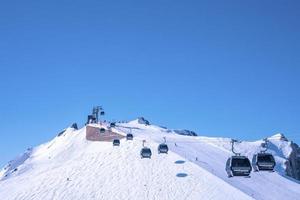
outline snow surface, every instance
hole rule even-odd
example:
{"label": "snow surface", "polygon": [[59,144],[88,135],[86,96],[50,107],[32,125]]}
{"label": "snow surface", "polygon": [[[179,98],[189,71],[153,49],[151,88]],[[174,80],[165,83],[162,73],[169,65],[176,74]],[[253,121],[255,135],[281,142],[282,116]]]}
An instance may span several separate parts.
{"label": "snow surface", "polygon": [[[131,132],[135,136],[132,142],[122,138],[120,147],[113,147],[111,142],[93,142],[85,140],[85,127],[79,130],[68,128],[60,137],[56,137],[51,141],[32,149],[28,149],[24,154],[12,161],[0,171],[0,199],[11,200],[55,199],[59,200],[92,199],[131,199],[165,199],[169,200],[176,199],[182,200],[187,199],[240,199],[260,199],[264,200],[273,199],[288,199],[295,200],[300,199],[300,187],[299,182],[284,175],[284,163],[291,152],[290,142],[280,140],[277,136],[270,138],[270,152],[274,154],[277,163],[275,172],[251,172],[251,178],[238,177],[228,178],[225,169],[225,163],[227,159],[231,155],[229,138],[213,138],[197,136],[184,136],[176,134],[172,131],[158,126],[139,124],[136,120],[128,123],[119,124],[112,130],[124,134]],[[243,142],[237,145],[236,149],[251,159],[254,153],[259,152],[261,141]],[[152,149],[152,159],[141,159],[139,154],[142,147],[142,140],[146,140],[146,145]],[[164,141],[165,136],[170,150],[168,154],[157,154],[157,145]]]}

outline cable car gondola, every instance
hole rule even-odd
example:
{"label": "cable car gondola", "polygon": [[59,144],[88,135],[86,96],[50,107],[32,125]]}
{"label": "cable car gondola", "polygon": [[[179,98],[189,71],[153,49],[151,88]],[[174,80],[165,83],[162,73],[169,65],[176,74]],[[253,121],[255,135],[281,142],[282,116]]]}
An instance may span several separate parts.
{"label": "cable car gondola", "polygon": [[275,160],[272,154],[270,153],[266,153],[262,152],[254,155],[252,160],[252,164],[254,171],[274,171],[274,168],[276,164]]}
{"label": "cable car gondola", "polygon": [[249,159],[245,156],[235,155],[237,156],[233,156],[227,160],[226,165],[226,171],[228,175],[228,177],[239,176],[249,176],[251,172],[252,168]]}
{"label": "cable car gondola", "polygon": [[112,128],[116,127],[116,123],[115,122],[111,122],[110,125],[111,129]]}
{"label": "cable car gondola", "polygon": [[240,155],[240,153],[237,153],[234,149],[234,143],[239,142],[236,140],[232,139],[231,142],[231,148],[232,152],[236,155],[229,157],[226,163],[226,167],[225,167],[228,177],[239,176],[250,176],[251,170],[252,172],[252,167],[248,157]]}
{"label": "cable car gondola", "polygon": [[113,146],[120,146],[120,140],[118,139],[114,139],[113,142]]}
{"label": "cable car gondola", "polygon": [[158,152],[159,154],[162,153],[166,153],[167,155],[168,151],[168,147],[167,144],[163,143],[159,144],[158,148]]}
{"label": "cable car gondola", "polygon": [[106,129],[105,131],[105,128],[100,128],[100,133],[105,133]]}
{"label": "cable car gondola", "polygon": [[152,154],[151,149],[147,147],[143,147],[140,152],[141,158],[150,158],[151,159]]}
{"label": "cable car gondola", "polygon": [[130,133],[129,132],[126,136],[126,139],[129,140],[133,140],[133,135]]}

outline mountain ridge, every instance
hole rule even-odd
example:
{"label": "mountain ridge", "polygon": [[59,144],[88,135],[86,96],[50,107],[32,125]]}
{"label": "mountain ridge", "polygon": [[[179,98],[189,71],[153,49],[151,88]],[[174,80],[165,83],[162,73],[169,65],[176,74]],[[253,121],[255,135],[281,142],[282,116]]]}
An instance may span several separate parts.
{"label": "mountain ridge", "polygon": [[[275,199],[285,198],[292,199],[298,198],[300,186],[299,182],[287,177],[286,172],[287,162],[293,150],[289,141],[281,140],[277,135],[269,137],[271,145],[268,151],[274,154],[277,164],[275,173],[252,172],[251,178],[243,178],[239,177],[227,178],[225,171],[225,161],[231,154],[230,138],[216,138],[201,136],[189,136],[176,134],[156,125],[142,124],[135,120],[127,123],[119,123],[112,129],[117,132],[125,134],[131,132],[135,138],[132,142],[122,139],[120,147],[112,147],[111,142],[95,142],[87,141],[85,137],[85,127],[78,130],[69,127],[61,135],[46,143],[26,151],[22,156],[6,165],[0,172],[0,198],[11,199],[21,198],[32,199],[51,199],[55,198],[64,199],[77,199],[81,198],[92,199],[112,199],[116,197],[120,199],[193,199],[245,199]],[[262,140],[251,142],[243,141],[237,145],[237,150],[250,158],[255,153],[260,151]],[[145,145],[152,149],[153,157],[149,160],[140,159],[139,152],[145,139]],[[170,153],[166,155],[157,155],[156,148],[158,144],[164,142],[165,139],[170,149]],[[110,196],[116,188],[120,188],[118,196]],[[34,179],[29,186],[24,186],[26,179]],[[80,195],[74,196],[75,189],[81,189]],[[271,198],[265,191],[266,189],[274,192]],[[60,176],[61,183],[52,178],[54,176]],[[186,185],[193,187],[193,190],[184,189]],[[94,184],[101,186],[102,190],[97,190]],[[127,187],[120,184],[127,181]],[[38,183],[44,185],[44,189],[39,187]],[[20,192],[14,188],[22,188]],[[108,128],[108,124],[103,124],[104,126]],[[63,194],[62,188],[66,190]],[[100,180],[94,178],[98,176]]]}

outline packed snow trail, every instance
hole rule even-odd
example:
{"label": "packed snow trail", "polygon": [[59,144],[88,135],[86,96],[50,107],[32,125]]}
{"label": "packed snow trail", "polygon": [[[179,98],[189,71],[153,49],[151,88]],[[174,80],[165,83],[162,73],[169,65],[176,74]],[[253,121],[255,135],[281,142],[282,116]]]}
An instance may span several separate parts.
{"label": "packed snow trail", "polygon": [[121,140],[121,145],[118,147],[113,147],[111,142],[92,142],[85,140],[85,128],[77,131],[73,129],[67,129],[63,135],[54,139],[48,143],[37,147],[32,150],[29,158],[22,163],[18,163],[17,171],[10,174],[0,181],[0,199],[11,200],[54,200],[101,199],[105,200],[114,199],[127,199],[134,200],[147,199],[151,200],[160,199],[178,199],[182,200],[187,199],[225,199],[238,200],[243,199],[247,200],[252,198],[204,169],[180,156],[170,151],[168,154],[157,154],[157,143],[151,140],[147,140],[146,145],[150,147],[153,155],[151,159],[141,159],[139,154],[144,136],[138,136],[132,141]]}

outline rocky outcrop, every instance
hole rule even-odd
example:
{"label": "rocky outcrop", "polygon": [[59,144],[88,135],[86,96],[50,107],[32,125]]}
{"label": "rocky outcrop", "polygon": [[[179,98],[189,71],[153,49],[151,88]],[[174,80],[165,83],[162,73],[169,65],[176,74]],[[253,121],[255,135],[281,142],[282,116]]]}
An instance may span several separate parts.
{"label": "rocky outcrop", "polygon": [[3,180],[7,178],[11,175],[17,172],[18,171],[18,167],[24,163],[30,157],[32,153],[32,148],[28,148],[26,151],[15,159],[11,161],[9,161],[7,165],[0,171],[0,180]]}
{"label": "rocky outcrop", "polygon": [[139,117],[138,120],[138,122],[139,124],[150,125],[150,122],[143,117]]}
{"label": "rocky outcrop", "polygon": [[65,128],[64,130],[58,133],[57,136],[58,137],[62,136],[65,132],[66,130]]}
{"label": "rocky outcrop", "polygon": [[174,130],[174,132],[180,135],[193,136],[198,136],[196,135],[198,134],[193,131],[187,130],[183,129],[185,130]]}
{"label": "rocky outcrop", "polygon": [[71,126],[71,128],[76,129],[74,130],[78,130],[78,126],[77,123],[73,123]]}
{"label": "rocky outcrop", "polygon": [[295,143],[291,142],[291,145],[292,151],[289,156],[286,162],[286,174],[291,177],[296,178],[294,179],[300,180],[300,150],[299,146]]}

